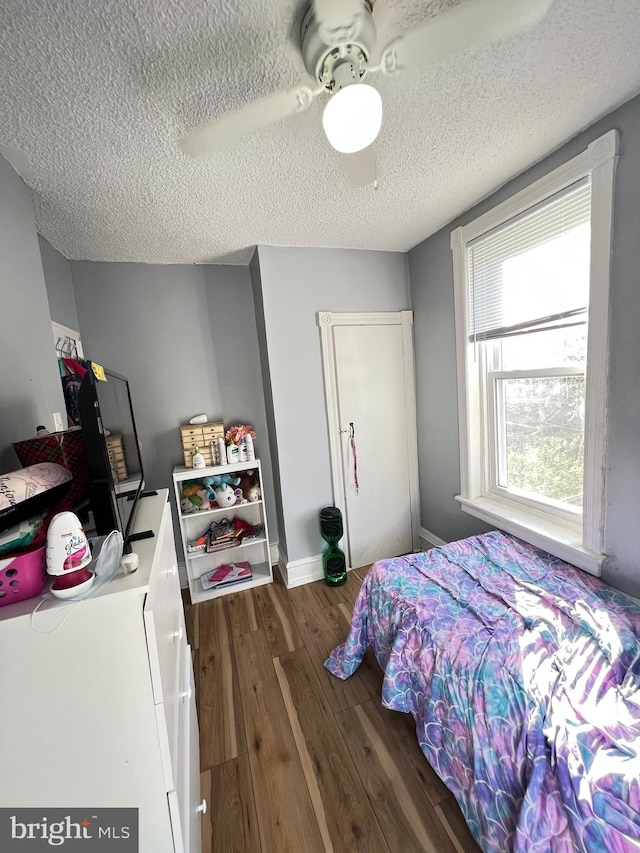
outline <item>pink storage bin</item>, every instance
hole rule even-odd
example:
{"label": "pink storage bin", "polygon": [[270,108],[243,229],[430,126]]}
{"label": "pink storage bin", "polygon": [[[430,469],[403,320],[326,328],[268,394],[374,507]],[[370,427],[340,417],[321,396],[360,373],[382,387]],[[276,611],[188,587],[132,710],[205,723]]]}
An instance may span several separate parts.
{"label": "pink storage bin", "polygon": [[9,555],[0,560],[0,607],[37,596],[43,591],[46,580],[45,545],[30,551],[21,553],[17,555]]}

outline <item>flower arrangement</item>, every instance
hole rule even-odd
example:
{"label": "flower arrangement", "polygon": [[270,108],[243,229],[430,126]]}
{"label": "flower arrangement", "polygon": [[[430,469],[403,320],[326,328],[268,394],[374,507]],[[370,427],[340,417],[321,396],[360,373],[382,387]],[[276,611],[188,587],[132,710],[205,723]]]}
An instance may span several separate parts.
{"label": "flower arrangement", "polygon": [[241,424],[230,427],[226,432],[225,437],[226,443],[232,442],[238,446],[241,442],[245,437],[250,434],[252,439],[256,440],[256,434],[254,430],[251,426]]}

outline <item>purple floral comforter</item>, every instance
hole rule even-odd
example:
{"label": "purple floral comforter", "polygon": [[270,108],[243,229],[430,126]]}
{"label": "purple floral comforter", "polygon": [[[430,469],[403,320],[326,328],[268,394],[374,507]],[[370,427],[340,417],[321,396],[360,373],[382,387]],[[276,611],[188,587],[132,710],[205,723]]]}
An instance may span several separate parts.
{"label": "purple floral comforter", "polygon": [[508,535],[493,532],[420,553],[373,564],[357,599],[348,640],[334,650],[325,665],[335,676],[346,679],[357,669],[369,644],[385,673],[381,700],[387,708],[414,714],[419,742],[427,759],[455,796],[478,843],[488,853],[564,853],[582,851],[615,853],[640,849],[640,607],[596,579]]}

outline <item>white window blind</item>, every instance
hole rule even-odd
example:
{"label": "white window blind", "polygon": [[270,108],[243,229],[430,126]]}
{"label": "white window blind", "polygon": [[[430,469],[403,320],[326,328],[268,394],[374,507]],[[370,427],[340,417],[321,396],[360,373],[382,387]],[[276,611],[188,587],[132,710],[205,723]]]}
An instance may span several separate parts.
{"label": "white window blind", "polygon": [[586,178],[481,236],[468,244],[469,281],[469,337],[474,340],[484,340],[586,322],[589,292],[591,181]]}

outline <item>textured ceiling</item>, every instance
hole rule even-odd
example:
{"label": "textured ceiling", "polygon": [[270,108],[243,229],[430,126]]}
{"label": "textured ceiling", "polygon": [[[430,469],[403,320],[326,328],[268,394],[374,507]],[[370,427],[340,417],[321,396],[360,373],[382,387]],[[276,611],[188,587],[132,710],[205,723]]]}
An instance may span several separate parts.
{"label": "textured ceiling", "polygon": [[[352,190],[321,129],[321,98],[304,114],[243,139],[235,148],[193,161],[176,149],[176,140],[188,127],[277,89],[308,80],[296,43],[295,24],[306,4],[296,0],[0,0],[0,149],[21,171],[32,189],[39,232],[68,258],[157,262],[246,262],[255,244],[406,250],[600,116],[640,91],[640,2],[634,0],[556,0],[543,23],[525,35],[400,78],[371,77],[384,101],[383,129],[376,145],[380,187]],[[457,0],[383,0],[391,12],[390,35],[436,14]]]}

